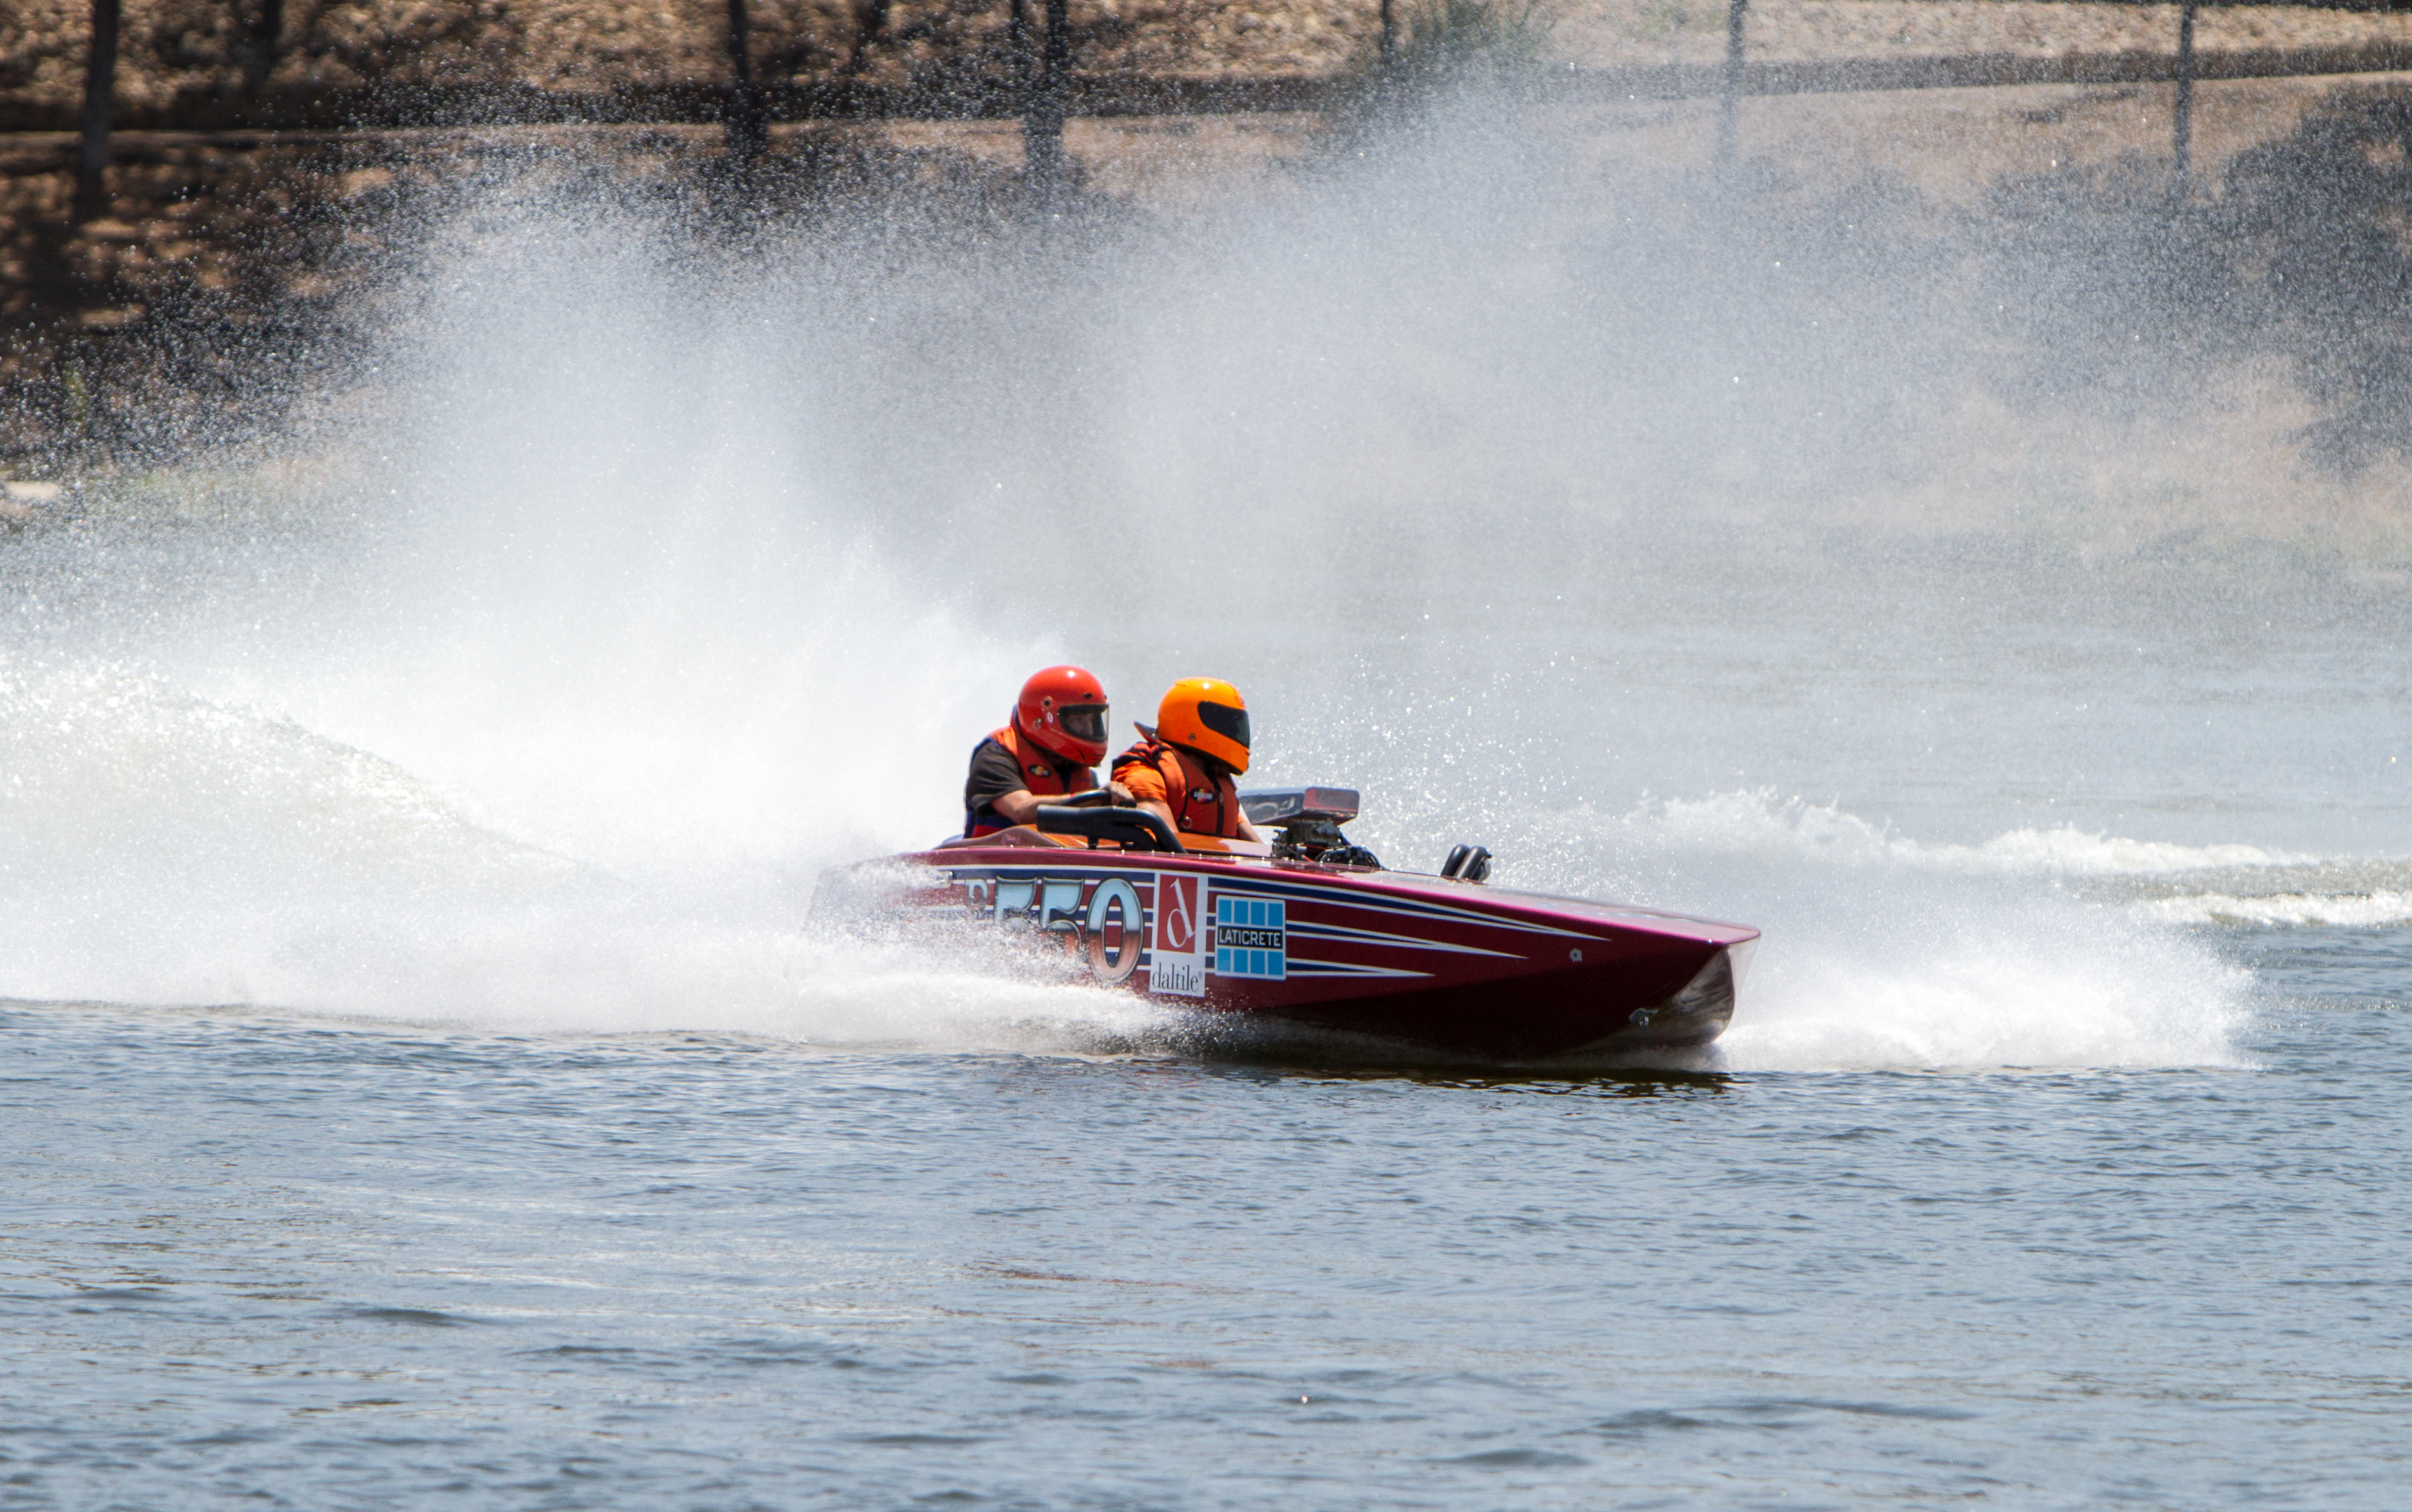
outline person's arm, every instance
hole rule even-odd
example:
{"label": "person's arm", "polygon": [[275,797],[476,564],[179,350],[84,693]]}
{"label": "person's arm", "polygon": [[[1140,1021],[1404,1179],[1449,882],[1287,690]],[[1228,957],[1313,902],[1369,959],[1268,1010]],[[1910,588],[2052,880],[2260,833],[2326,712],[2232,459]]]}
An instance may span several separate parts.
{"label": "person's arm", "polygon": [[[991,808],[1016,826],[1035,822],[1037,811],[1041,805],[1059,804],[1069,795],[1037,796],[1024,789],[1019,789],[989,800]],[[1129,806],[1133,796],[1120,783],[1109,783],[1106,787],[1118,806]]]}
{"label": "person's arm", "polygon": [[1169,802],[1169,797],[1161,772],[1146,762],[1134,762],[1119,769],[1125,777],[1132,805],[1156,815],[1177,833],[1180,829]]}

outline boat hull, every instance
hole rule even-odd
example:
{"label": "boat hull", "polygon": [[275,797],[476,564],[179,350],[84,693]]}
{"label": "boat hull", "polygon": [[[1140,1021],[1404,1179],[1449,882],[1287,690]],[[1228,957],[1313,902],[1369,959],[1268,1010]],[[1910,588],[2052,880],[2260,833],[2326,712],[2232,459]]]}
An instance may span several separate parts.
{"label": "boat hull", "polygon": [[952,846],[832,873],[823,896],[870,897],[883,915],[968,922],[1004,932],[1052,936],[1093,979],[1200,1010],[1249,1014],[1499,1059],[1543,1059],[1706,1044],[1725,1030],[1756,929],[1654,910],[1534,895],[1439,877],[1257,858],[1068,848],[1022,844]]}

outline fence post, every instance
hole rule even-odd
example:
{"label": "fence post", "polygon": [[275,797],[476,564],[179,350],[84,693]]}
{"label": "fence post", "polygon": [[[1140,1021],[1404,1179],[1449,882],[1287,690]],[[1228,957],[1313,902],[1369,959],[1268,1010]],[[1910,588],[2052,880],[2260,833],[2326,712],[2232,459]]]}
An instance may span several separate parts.
{"label": "fence post", "polygon": [[741,167],[750,165],[767,147],[767,122],[762,102],[755,86],[750,58],[750,30],[746,0],[728,0],[728,46],[731,74],[724,104],[725,141],[729,157]]}
{"label": "fence post", "polygon": [[1379,61],[1386,70],[1392,63],[1396,53],[1396,22],[1395,0],[1379,0]]}
{"label": "fence post", "polygon": [[2181,6],[2175,103],[2173,116],[2173,200],[2182,204],[2188,196],[2190,185],[2191,120],[2196,69],[2195,38],[2198,0],[2184,0]]}
{"label": "fence post", "polygon": [[258,0],[257,7],[251,20],[243,48],[243,70],[246,87],[255,94],[262,89],[274,66],[277,47],[283,29],[284,0]]}
{"label": "fence post", "polygon": [[1747,0],[1729,0],[1727,28],[1727,47],[1723,73],[1719,124],[1715,160],[1720,170],[1731,166],[1737,151],[1738,111],[1744,54],[1744,29]]}
{"label": "fence post", "polygon": [[103,175],[109,164],[114,76],[119,39],[120,0],[93,0],[90,47],[78,170],[77,201],[81,213],[97,213],[103,203]]}
{"label": "fence post", "polygon": [[1062,134],[1067,110],[1068,62],[1068,0],[1045,0],[1044,22],[1037,83],[1026,105],[1023,125],[1026,177],[1043,201],[1051,205],[1059,201],[1066,180]]}

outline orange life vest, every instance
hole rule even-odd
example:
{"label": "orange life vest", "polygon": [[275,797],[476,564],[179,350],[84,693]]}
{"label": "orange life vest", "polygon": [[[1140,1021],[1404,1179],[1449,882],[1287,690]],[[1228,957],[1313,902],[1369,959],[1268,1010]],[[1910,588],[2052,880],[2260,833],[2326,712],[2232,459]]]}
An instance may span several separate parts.
{"label": "orange life vest", "polygon": [[1244,814],[1237,797],[1235,781],[1227,773],[1211,773],[1196,757],[1156,738],[1143,741],[1115,759],[1112,769],[1118,781],[1125,767],[1153,766],[1162,776],[1177,831],[1230,839],[1238,837]]}
{"label": "orange life vest", "polygon": [[[985,740],[998,744],[1013,756],[1026,790],[1036,797],[1057,797],[1091,789],[1097,785],[1090,769],[1061,758],[1031,742],[1024,741],[1014,726],[1008,725],[991,733]],[[987,803],[966,812],[963,833],[968,839],[1007,829],[1011,823]]]}

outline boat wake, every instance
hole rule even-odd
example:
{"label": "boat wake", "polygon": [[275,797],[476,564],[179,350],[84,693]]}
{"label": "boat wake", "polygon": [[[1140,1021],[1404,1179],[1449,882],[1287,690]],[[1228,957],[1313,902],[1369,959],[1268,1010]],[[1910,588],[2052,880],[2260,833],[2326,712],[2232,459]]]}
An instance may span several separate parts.
{"label": "boat wake", "polygon": [[2137,905],[2140,914],[2171,923],[2238,927],[2328,926],[2356,930],[2412,924],[2412,892],[2384,890],[2367,893],[2316,893],[2295,892],[2243,896],[2221,891],[2149,900]]}
{"label": "boat wake", "polygon": [[1763,787],[1693,798],[1646,801],[1617,814],[1579,813],[1566,822],[1605,846],[1653,855],[1663,853],[1967,875],[2037,878],[2141,877],[2228,868],[2262,868],[2308,863],[2315,858],[2243,844],[2189,845],[2089,831],[2071,826],[2012,829],[1973,844],[1924,842],[1831,804],[1818,804]]}
{"label": "boat wake", "polygon": [[[0,663],[0,924],[12,947],[0,965],[0,997],[146,1005],[224,1005],[437,1026],[563,1034],[733,1033],[839,1050],[1347,1059],[1358,1052],[1324,1040],[1290,1045],[1079,981],[1043,955],[1001,961],[987,941],[935,943],[802,928],[812,883],[859,840],[842,815],[817,834],[799,826],[776,862],[713,872],[684,852],[649,870],[581,854],[562,835],[512,834],[477,793],[428,783],[393,762],[264,712],[212,701],[122,663],[42,665]],[[1758,1071],[1876,1067],[2235,1065],[2250,981],[2178,927],[2220,917],[2358,923],[2405,917],[2404,892],[2349,902],[2199,894],[2116,903],[2063,883],[2195,874],[2216,863],[2236,876],[2239,847],[2178,848],[2068,832],[2019,831],[1976,846],[1926,846],[1833,809],[1743,793],[1645,805],[1603,826],[1607,844],[1556,827],[1565,856],[1540,852],[1505,881],[1696,906],[1704,899],[1767,930],[1731,1031],[1686,1068]],[[1364,1064],[1430,1058],[1360,1046]]]}

